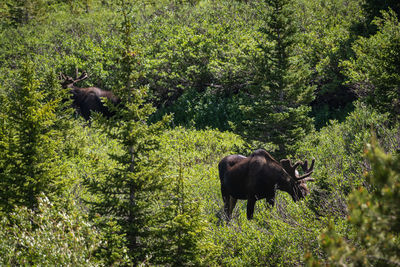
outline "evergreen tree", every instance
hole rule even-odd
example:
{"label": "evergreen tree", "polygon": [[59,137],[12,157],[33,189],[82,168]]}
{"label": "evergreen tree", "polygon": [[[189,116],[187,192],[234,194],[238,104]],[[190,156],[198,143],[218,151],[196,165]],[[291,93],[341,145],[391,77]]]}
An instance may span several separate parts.
{"label": "evergreen tree", "polygon": [[44,16],[47,10],[47,8],[50,4],[50,0],[3,0],[0,6],[0,12],[3,16],[0,18],[0,22],[8,22],[16,25],[29,23],[31,20],[38,19]]}
{"label": "evergreen tree", "polygon": [[[130,10],[134,4],[121,1],[121,9],[123,20],[121,28],[124,46],[122,51],[121,68],[119,73],[118,82],[113,91],[122,99],[122,105],[116,108],[110,103],[106,103],[116,114],[112,119],[100,118],[101,125],[108,135],[120,143],[122,150],[112,151],[111,157],[118,161],[119,167],[110,171],[106,180],[100,181],[88,181],[90,190],[99,197],[92,208],[94,212],[102,215],[104,231],[109,233],[107,242],[108,246],[102,249],[103,257],[107,258],[110,265],[118,263],[125,254],[124,250],[127,248],[129,260],[135,266],[146,260],[150,247],[148,240],[155,228],[151,228],[157,220],[152,204],[157,203],[156,193],[164,186],[162,182],[164,162],[161,156],[157,153],[159,144],[159,136],[169,118],[165,116],[161,121],[154,123],[149,123],[149,116],[156,110],[151,104],[145,101],[148,93],[148,88],[144,86],[136,87],[136,79],[140,74],[136,69],[137,61],[131,40],[133,25]],[[130,262],[126,261],[121,264],[127,264]],[[114,231],[110,227],[118,231]]]}
{"label": "evergreen tree", "polygon": [[249,105],[241,107],[244,113],[248,119],[243,122],[242,127],[239,127],[249,139],[265,142],[271,142],[278,146],[277,154],[282,156],[295,151],[295,143],[312,130],[312,119],[307,116],[310,110],[309,104],[313,99],[314,87],[309,85],[310,70],[297,53],[296,47],[299,43],[299,35],[297,31],[293,7],[291,0],[266,0],[263,6],[263,26],[260,30],[259,55],[256,59],[258,68]]}
{"label": "evergreen tree", "polygon": [[6,93],[0,96],[0,208],[10,212],[15,205],[22,205],[31,208],[35,207],[39,194],[43,193],[48,196],[56,196],[62,192],[65,184],[62,178],[65,170],[60,157],[62,145],[62,131],[57,124],[57,119],[54,112],[59,103],[60,99],[50,99],[46,93],[50,88],[43,89],[39,81],[35,78],[34,65],[26,62],[16,79],[16,85],[12,88],[7,88]]}
{"label": "evergreen tree", "polygon": [[398,51],[400,50],[400,24],[395,12],[382,12],[383,18],[378,18],[374,21],[378,29],[377,33],[369,37],[362,37],[357,40],[352,47],[355,53],[355,57],[347,61],[343,61],[344,70],[352,87],[361,100],[369,104],[374,108],[381,112],[389,112],[393,118],[398,120],[400,115],[400,98],[398,89],[400,86],[400,77],[399,73],[400,59],[400,55]]}
{"label": "evergreen tree", "polygon": [[185,153],[190,153],[185,147],[184,141],[176,140],[172,140],[174,149],[179,155],[171,157],[173,170],[170,170],[171,176],[170,176],[168,189],[163,194],[163,207],[160,211],[160,222],[158,231],[155,239],[157,243],[154,252],[155,258],[153,263],[162,264],[167,264],[173,266],[197,266],[201,265],[201,255],[205,250],[203,244],[206,226],[205,222],[202,218],[201,208],[200,203],[193,198],[190,193],[190,184],[187,184],[188,179],[184,168],[185,162],[184,157]]}

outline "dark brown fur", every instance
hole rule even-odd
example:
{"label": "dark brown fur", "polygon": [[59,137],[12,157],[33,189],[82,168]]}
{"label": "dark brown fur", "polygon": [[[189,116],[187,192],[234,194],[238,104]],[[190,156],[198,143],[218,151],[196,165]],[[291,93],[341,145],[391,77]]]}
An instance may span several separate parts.
{"label": "dark brown fur", "polygon": [[[294,165],[288,164],[288,160],[276,161],[269,153],[262,149],[257,150],[248,157],[241,155],[231,155],[226,157],[221,160],[218,166],[221,185],[221,191],[224,203],[224,210],[228,219],[230,219],[233,209],[238,199],[247,199],[247,218],[250,219],[253,217],[255,201],[265,198],[268,203],[273,207],[275,200],[276,188],[289,193],[295,201],[305,197],[309,192],[305,182],[313,179],[308,177],[312,172],[314,161],[309,169],[306,163],[299,162]],[[299,178],[296,168],[301,165],[306,174]]]}
{"label": "dark brown fur", "polygon": [[114,95],[111,91],[106,91],[96,87],[92,87],[82,88],[75,86],[76,81],[77,82],[85,79],[89,76],[84,72],[81,76],[75,79],[71,78],[72,77],[62,75],[63,81],[61,84],[63,88],[70,88],[70,92],[72,96],[73,102],[73,107],[83,116],[85,120],[89,120],[92,112],[93,111],[101,113],[106,117],[110,117],[114,115],[102,102],[102,98],[108,99],[112,104],[117,105],[120,103],[120,99]]}

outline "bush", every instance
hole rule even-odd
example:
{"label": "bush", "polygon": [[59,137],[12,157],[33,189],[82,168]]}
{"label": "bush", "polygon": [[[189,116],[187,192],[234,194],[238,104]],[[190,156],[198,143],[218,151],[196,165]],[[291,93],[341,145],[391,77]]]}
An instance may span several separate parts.
{"label": "bush", "polygon": [[[347,219],[353,230],[349,236],[341,236],[332,224],[321,237],[321,241],[324,248],[328,255],[327,263],[333,266],[345,264],[349,266],[394,266],[399,265],[400,261],[400,240],[398,234],[400,230],[400,209],[398,204],[400,199],[400,156],[396,155],[386,154],[376,146],[374,139],[372,143],[368,148],[366,156],[371,163],[372,167],[371,171],[365,174],[370,186],[369,190],[365,188],[360,188],[353,191],[349,198],[349,215]],[[322,263],[314,260],[314,265],[319,265]],[[325,262],[322,266],[326,266]]]}
{"label": "bush", "polygon": [[61,264],[65,266],[95,266],[99,265],[94,256],[96,249],[101,245],[98,231],[88,222],[88,218],[81,211],[76,208],[76,203],[72,202],[66,207],[57,206],[50,202],[49,199],[42,195],[37,199],[38,207],[34,210],[23,207],[15,207],[15,211],[1,218],[0,223],[0,265],[7,266],[55,266]]}
{"label": "bush", "polygon": [[344,122],[331,121],[330,125],[323,128],[319,132],[309,135],[306,139],[301,142],[300,148],[297,152],[297,158],[303,159],[316,157],[316,165],[313,177],[317,179],[313,184],[309,204],[312,209],[318,214],[322,216],[330,215],[343,217],[347,215],[347,196],[353,189],[366,184],[362,174],[369,169],[369,164],[365,160],[363,156],[363,152],[366,145],[371,138],[372,130],[376,132],[383,147],[388,151],[393,151],[397,149],[398,139],[397,128],[390,126],[390,120],[388,115],[381,114],[366,106],[358,102],[355,109],[347,118]]}

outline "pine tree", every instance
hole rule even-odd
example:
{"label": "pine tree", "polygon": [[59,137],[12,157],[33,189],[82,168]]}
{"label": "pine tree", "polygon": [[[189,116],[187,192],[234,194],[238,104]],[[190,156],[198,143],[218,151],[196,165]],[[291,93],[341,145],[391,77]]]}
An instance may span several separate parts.
{"label": "pine tree", "polygon": [[367,38],[362,36],[353,44],[352,48],[355,54],[354,58],[342,62],[346,76],[354,91],[362,101],[368,103],[374,108],[383,113],[387,112],[391,115],[392,119],[400,120],[400,98],[399,94],[400,80],[399,70],[400,60],[400,56],[399,52],[400,46],[400,23],[399,19],[393,11],[388,12],[382,12],[382,18],[377,18],[374,22],[377,27],[377,32]]}
{"label": "pine tree", "polygon": [[3,16],[0,18],[0,22],[4,22],[8,21],[13,24],[26,24],[33,20],[37,20],[41,18],[46,14],[47,8],[50,4],[48,0],[2,0],[4,4],[0,4],[0,12]]}
{"label": "pine tree", "polygon": [[34,64],[27,62],[16,78],[16,83],[13,88],[7,88],[6,93],[0,96],[0,209],[11,211],[15,205],[31,208],[36,207],[37,197],[42,193],[49,197],[58,195],[63,191],[65,184],[62,178],[65,170],[60,156],[62,145],[62,129],[58,129],[55,111],[61,99],[51,99],[46,93],[52,88],[41,88],[40,82],[35,77]]}
{"label": "pine tree", "polygon": [[205,251],[204,246],[204,239],[206,228],[205,222],[202,218],[201,208],[200,203],[193,198],[190,193],[190,184],[186,183],[188,181],[184,167],[186,163],[184,159],[184,155],[186,151],[184,142],[175,139],[170,141],[177,155],[172,158],[173,163],[170,165],[175,167],[169,172],[174,173],[169,177],[168,186],[170,190],[166,190],[163,195],[163,207],[160,213],[159,229],[154,239],[157,243],[154,253],[155,257],[153,263],[174,266],[197,266],[201,265],[202,253]]}
{"label": "pine tree", "polygon": [[293,6],[291,0],[266,0],[262,8],[264,25],[260,29],[260,35],[259,46],[260,52],[256,59],[257,73],[252,90],[252,94],[249,105],[243,106],[242,109],[247,118],[239,128],[248,139],[264,142],[270,142],[278,146],[277,154],[282,156],[295,151],[295,143],[312,130],[312,119],[307,116],[310,110],[309,104],[313,99],[314,87],[309,85],[310,70],[297,53],[296,47],[299,43],[299,35],[296,28]]}
{"label": "pine tree", "polygon": [[[119,231],[108,235],[110,241],[118,247],[103,247],[103,257],[107,257],[110,265],[115,264],[124,256],[124,249],[127,248],[129,259],[135,267],[141,262],[145,261],[150,249],[146,239],[153,234],[151,226],[156,218],[152,205],[157,202],[155,196],[157,191],[164,187],[162,182],[164,163],[162,156],[157,153],[159,144],[159,135],[169,119],[166,115],[161,121],[154,123],[149,123],[149,117],[156,109],[147,101],[148,88],[144,86],[136,86],[136,80],[140,73],[137,69],[137,61],[132,43],[133,19],[130,15],[131,5],[122,0],[121,7],[123,18],[121,29],[124,46],[121,52],[121,67],[118,82],[113,91],[122,99],[122,105],[114,108],[111,103],[106,103],[116,114],[112,119],[100,118],[101,126],[111,138],[118,141],[122,148],[122,152],[118,150],[112,152],[110,156],[116,160],[120,167],[110,171],[107,178],[103,181],[88,181],[90,190],[97,195],[99,200],[93,204],[93,212],[100,214],[105,220],[102,225],[108,233],[113,232],[106,229],[112,227]],[[119,242],[122,236],[123,242]]]}

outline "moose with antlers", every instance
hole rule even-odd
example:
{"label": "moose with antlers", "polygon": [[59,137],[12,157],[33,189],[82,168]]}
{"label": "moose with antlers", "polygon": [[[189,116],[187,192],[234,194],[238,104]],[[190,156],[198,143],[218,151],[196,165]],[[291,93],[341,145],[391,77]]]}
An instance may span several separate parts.
{"label": "moose with antlers", "polygon": [[61,80],[62,80],[61,84],[64,89],[69,88],[72,95],[73,103],[74,108],[82,115],[85,120],[89,120],[91,115],[92,111],[98,112],[103,114],[104,116],[109,117],[113,116],[113,113],[102,103],[102,98],[108,99],[112,104],[117,105],[120,103],[120,99],[114,95],[111,91],[106,91],[96,87],[79,88],[74,84],[85,79],[89,77],[85,71],[78,77],[78,70],[76,70],[76,78],[74,79],[61,73],[60,74]]}
{"label": "moose with antlers", "polygon": [[[255,202],[260,199],[265,199],[272,206],[274,206],[276,190],[278,189],[289,193],[295,202],[305,197],[309,192],[306,182],[311,181],[315,179],[308,177],[312,174],[314,167],[315,159],[313,159],[310,167],[308,167],[308,162],[296,162],[293,166],[289,159],[284,159],[279,162],[274,159],[268,152],[263,149],[258,149],[248,157],[241,155],[230,155],[223,158],[218,164],[221,187],[221,191],[224,203],[224,211],[229,221],[232,213],[238,199],[242,199],[247,200],[247,217],[250,221],[253,217]],[[297,169],[300,165],[305,173],[300,176]]]}

